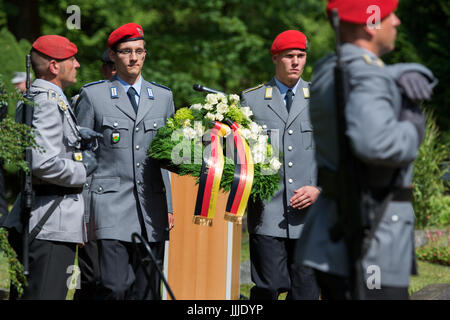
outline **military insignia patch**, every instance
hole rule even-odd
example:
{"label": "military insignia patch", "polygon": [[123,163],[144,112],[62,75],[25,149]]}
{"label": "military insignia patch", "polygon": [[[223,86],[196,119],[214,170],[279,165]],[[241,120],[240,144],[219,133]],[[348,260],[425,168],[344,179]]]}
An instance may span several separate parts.
{"label": "military insignia patch", "polygon": [[148,98],[150,99],[154,99],[154,96],[152,88],[148,87],[147,86],[147,90]]}
{"label": "military insignia patch", "polygon": [[82,152],[74,152],[73,156],[73,160],[79,162],[81,162],[83,159]]}
{"label": "military insignia patch", "polygon": [[265,93],[265,99],[271,99],[272,97],[273,92],[273,88],[271,87],[267,87]]}
{"label": "military insignia patch", "polygon": [[68,107],[62,99],[61,98],[58,102],[58,106],[59,106],[61,110],[65,111],[69,108]]}
{"label": "military insignia patch", "polygon": [[120,140],[120,133],[116,131],[112,133],[111,138],[111,142],[114,144],[118,143]]}
{"label": "military insignia patch", "polygon": [[49,100],[53,100],[56,101],[58,97],[58,96],[56,92],[52,90],[48,90],[48,98]]}
{"label": "military insignia patch", "polygon": [[308,99],[309,97],[310,99],[310,93],[309,88],[302,88],[303,90],[304,98]]}
{"label": "military insignia patch", "polygon": [[113,99],[118,98],[118,92],[117,87],[112,87],[110,88],[111,98]]}

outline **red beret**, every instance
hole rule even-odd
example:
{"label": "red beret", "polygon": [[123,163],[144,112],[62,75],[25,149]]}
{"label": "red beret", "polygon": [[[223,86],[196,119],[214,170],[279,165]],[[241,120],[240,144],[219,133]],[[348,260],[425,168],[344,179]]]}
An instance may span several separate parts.
{"label": "red beret", "polygon": [[301,49],[306,50],[307,46],[307,39],[305,35],[301,32],[296,30],[288,30],[279,34],[275,39],[272,44],[270,51],[272,55],[273,55],[287,49]]}
{"label": "red beret", "polygon": [[32,45],[32,48],[52,58],[61,60],[69,58],[75,55],[78,51],[76,45],[66,38],[62,36],[56,35],[45,35],[36,39]]}
{"label": "red beret", "polygon": [[369,8],[372,6],[378,6],[380,15],[380,20],[386,17],[397,8],[398,0],[328,0],[327,8],[327,12],[329,15],[332,9],[338,9],[338,13],[340,20],[351,23],[360,24],[366,24],[370,17],[374,16],[377,11],[375,7]]}
{"label": "red beret", "polygon": [[108,47],[110,48],[116,44],[117,43],[121,42],[139,40],[144,39],[144,35],[143,30],[141,26],[135,23],[128,23],[114,30],[110,35],[108,39]]}

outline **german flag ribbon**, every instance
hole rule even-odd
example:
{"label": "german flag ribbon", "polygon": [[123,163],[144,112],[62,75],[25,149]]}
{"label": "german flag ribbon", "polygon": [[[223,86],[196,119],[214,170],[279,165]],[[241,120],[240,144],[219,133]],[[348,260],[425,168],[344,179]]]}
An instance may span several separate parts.
{"label": "german flag ribbon", "polygon": [[239,125],[235,122],[229,125],[233,131],[234,147],[234,160],[235,166],[234,175],[226,207],[226,212],[224,218],[229,221],[238,223],[238,224],[242,223],[242,218],[244,214],[251,191],[254,177],[254,165],[250,148],[241,134]]}
{"label": "german flag ribbon", "polygon": [[206,147],[203,159],[198,191],[193,221],[196,224],[211,226],[214,217],[216,206],[224,164],[224,160],[223,149],[221,139],[227,132],[225,124],[215,121],[213,129],[209,132],[211,141],[209,151]]}

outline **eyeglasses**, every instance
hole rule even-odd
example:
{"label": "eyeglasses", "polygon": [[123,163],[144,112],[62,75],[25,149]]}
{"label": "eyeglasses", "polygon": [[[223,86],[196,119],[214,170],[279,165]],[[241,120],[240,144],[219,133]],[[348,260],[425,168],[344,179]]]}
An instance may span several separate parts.
{"label": "eyeglasses", "polygon": [[120,54],[125,55],[131,56],[134,51],[138,57],[139,57],[145,54],[148,51],[145,49],[138,49],[134,50],[130,49],[121,49],[123,50],[118,49],[118,50],[114,51]]}

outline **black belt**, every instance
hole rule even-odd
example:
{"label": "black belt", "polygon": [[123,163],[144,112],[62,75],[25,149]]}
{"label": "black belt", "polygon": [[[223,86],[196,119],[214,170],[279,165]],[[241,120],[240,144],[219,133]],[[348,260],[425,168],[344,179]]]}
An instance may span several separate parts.
{"label": "black belt", "polygon": [[[323,195],[333,199],[336,199],[341,196],[338,185],[337,186],[338,177],[337,173],[326,168],[319,168],[318,173],[318,184],[322,189]],[[413,187],[401,188],[377,188],[367,187],[370,194],[376,199],[381,200],[385,198],[389,193],[392,193],[392,197],[391,201],[407,202],[411,202],[413,199]]]}
{"label": "black belt", "polygon": [[35,195],[38,196],[63,196],[73,194],[78,194],[82,193],[83,189],[83,187],[67,187],[52,185],[33,185],[33,190],[35,191]]}

